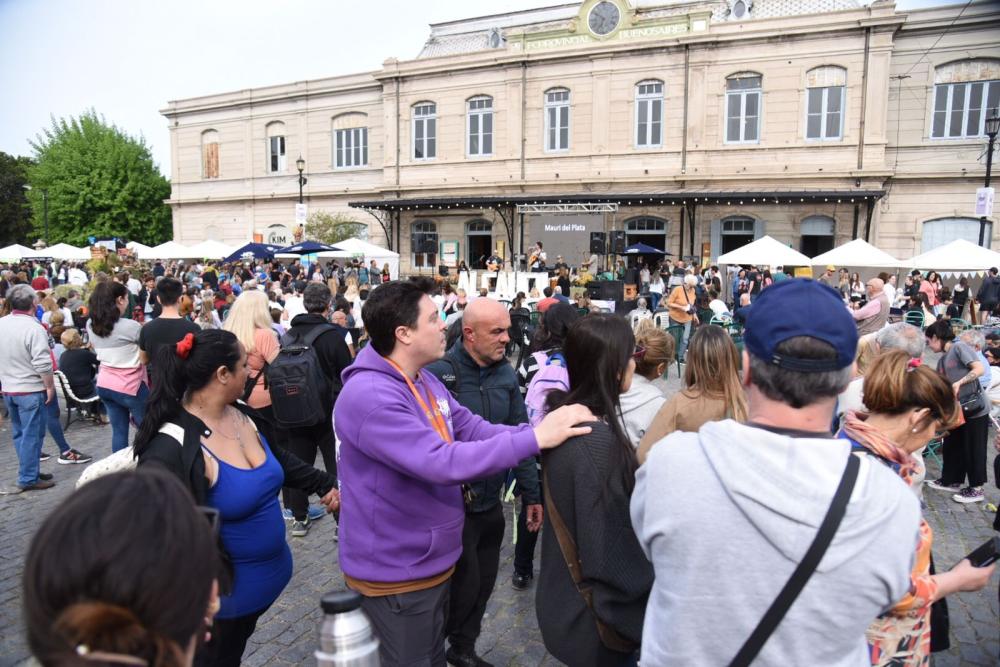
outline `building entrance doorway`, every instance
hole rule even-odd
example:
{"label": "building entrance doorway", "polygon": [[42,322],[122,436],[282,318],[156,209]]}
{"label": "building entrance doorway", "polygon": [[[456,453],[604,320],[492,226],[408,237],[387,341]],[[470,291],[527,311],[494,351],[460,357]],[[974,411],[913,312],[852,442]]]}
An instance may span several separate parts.
{"label": "building entrance doorway", "polygon": [[754,220],[750,218],[731,218],[722,221],[721,234],[721,252],[718,254],[724,254],[732,251],[751,243],[755,238]]}
{"label": "building entrance doorway", "polygon": [[808,257],[813,257],[833,249],[835,241],[835,220],[827,216],[815,215],[805,218],[802,222],[800,228],[801,236],[800,251]]}
{"label": "building entrance doorway", "polygon": [[493,254],[492,239],[492,223],[484,220],[477,220],[466,223],[466,243],[467,253],[466,262],[471,269],[486,269],[486,260]]}

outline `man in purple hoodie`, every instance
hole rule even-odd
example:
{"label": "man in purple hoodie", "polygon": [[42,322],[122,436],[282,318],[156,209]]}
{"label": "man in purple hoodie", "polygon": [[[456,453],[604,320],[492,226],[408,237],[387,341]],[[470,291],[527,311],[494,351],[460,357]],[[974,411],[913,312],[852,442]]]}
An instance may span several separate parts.
{"label": "man in purple hoodie", "polygon": [[450,579],[461,551],[465,516],[462,481],[482,478],[514,466],[521,461],[574,436],[589,433],[590,428],[573,426],[595,419],[585,407],[573,404],[552,412],[537,427],[493,425],[459,405],[436,377],[419,369],[443,356],[445,349],[445,326],[423,283],[395,281],[376,288],[364,305],[363,319],[371,341],[343,373],[343,387],[334,410],[336,434],[341,443],[339,472],[341,485],[340,564],[348,585],[364,595],[362,607],[370,618],[380,642],[380,656],[383,667],[399,665],[445,666],[445,628]]}

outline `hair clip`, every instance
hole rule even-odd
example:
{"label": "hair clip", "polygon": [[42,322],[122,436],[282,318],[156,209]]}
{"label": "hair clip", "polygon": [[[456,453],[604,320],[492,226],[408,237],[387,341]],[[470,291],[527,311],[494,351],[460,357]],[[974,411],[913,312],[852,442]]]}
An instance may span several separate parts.
{"label": "hair clip", "polygon": [[920,367],[922,364],[922,358],[911,358],[907,364],[907,372],[911,371],[916,368]]}
{"label": "hair clip", "polygon": [[180,357],[185,360],[187,359],[193,347],[194,341],[193,333],[187,333],[176,345],[176,354]]}

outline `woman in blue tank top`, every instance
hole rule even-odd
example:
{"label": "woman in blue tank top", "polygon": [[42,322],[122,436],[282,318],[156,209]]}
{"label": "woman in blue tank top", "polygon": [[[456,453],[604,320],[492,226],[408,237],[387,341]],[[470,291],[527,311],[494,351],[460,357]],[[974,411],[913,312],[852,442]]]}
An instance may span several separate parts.
{"label": "woman in blue tank top", "polygon": [[175,346],[163,346],[156,359],[157,375],[144,421],[134,445],[140,466],[153,462],[166,466],[187,483],[197,503],[218,508],[221,520],[220,539],[232,572],[232,584],[221,597],[221,607],[212,630],[212,639],[197,652],[195,665],[238,666],[257,621],[282,592],[292,576],[292,557],[285,536],[285,526],[277,496],[283,485],[319,494],[330,512],[340,508],[335,478],[300,461],[281,447],[272,448],[251,419],[260,417],[239,400],[247,382],[246,353],[234,334],[221,330],[204,330],[187,336]]}

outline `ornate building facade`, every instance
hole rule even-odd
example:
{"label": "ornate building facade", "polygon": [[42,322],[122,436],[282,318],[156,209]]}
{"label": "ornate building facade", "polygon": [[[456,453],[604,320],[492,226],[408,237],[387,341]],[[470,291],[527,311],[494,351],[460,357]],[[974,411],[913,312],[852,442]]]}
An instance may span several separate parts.
{"label": "ornate building facade", "polygon": [[[237,243],[257,234],[279,241],[293,227],[299,191],[296,158],[302,157],[308,182],[303,193],[309,209],[341,213],[369,225],[370,239],[399,251],[404,273],[462,259],[475,266],[496,249],[508,259],[538,239],[576,265],[588,253],[591,232],[710,260],[766,233],[812,256],[859,236],[904,259],[958,237],[979,240],[974,197],[985,171],[985,118],[1000,106],[1000,5],[987,1],[902,12],[887,0],[864,6],[853,0],[728,0],[716,2],[656,0],[590,0],[573,4],[436,24],[418,58],[386,61],[379,71],[173,101],[162,112],[170,124],[174,239],[187,244],[209,239]],[[996,245],[995,217],[986,228],[989,242]]]}

